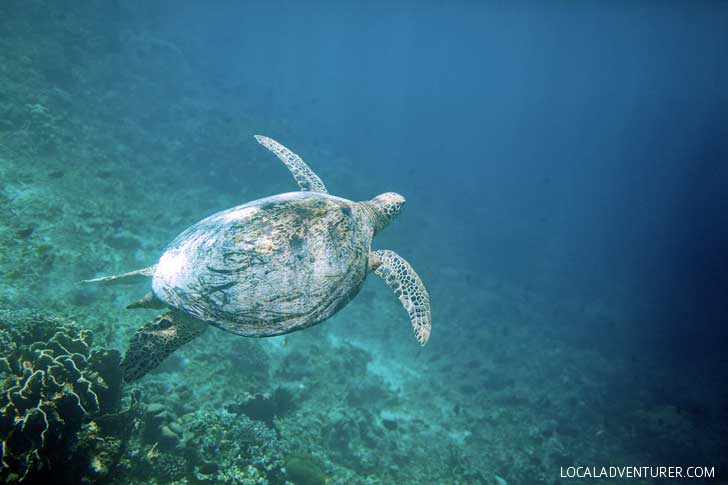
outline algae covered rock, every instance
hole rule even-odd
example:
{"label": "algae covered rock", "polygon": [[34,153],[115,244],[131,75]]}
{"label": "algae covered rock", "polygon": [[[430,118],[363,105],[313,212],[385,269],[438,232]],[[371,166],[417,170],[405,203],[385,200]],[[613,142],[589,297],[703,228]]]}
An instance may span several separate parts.
{"label": "algae covered rock", "polygon": [[0,449],[0,480],[6,483],[44,481],[52,477],[54,483],[74,482],[85,474],[85,468],[94,466],[94,457],[82,452],[99,448],[85,441],[104,440],[108,437],[99,432],[87,432],[96,427],[94,421],[118,410],[121,394],[120,356],[118,351],[91,348],[92,333],[71,322],[32,312],[0,312],[0,435],[3,445]]}
{"label": "algae covered rock", "polygon": [[228,404],[226,409],[229,413],[238,414],[244,414],[251,419],[264,422],[270,427],[274,427],[274,419],[277,417],[282,417],[288,414],[293,410],[295,401],[293,393],[289,390],[283,387],[278,387],[271,393],[259,393],[254,395],[247,393],[241,398],[239,402]]}
{"label": "algae covered rock", "polygon": [[327,485],[332,480],[323,471],[313,458],[302,455],[292,455],[286,459],[285,464],[286,478],[296,484],[305,485]]}

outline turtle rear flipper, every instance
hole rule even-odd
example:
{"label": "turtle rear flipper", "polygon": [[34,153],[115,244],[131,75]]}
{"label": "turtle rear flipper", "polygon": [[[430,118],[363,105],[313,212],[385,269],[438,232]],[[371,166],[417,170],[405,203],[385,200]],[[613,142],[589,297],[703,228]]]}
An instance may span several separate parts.
{"label": "turtle rear flipper", "polygon": [[148,278],[153,277],[154,273],[156,269],[156,265],[154,265],[149,267],[136,270],[122,274],[103,277],[85,280],[82,280],[81,283],[100,283],[105,285],[126,284],[133,284],[142,282]]}
{"label": "turtle rear flipper", "polygon": [[130,304],[125,308],[130,309],[158,309],[165,308],[167,305],[163,301],[159,300],[153,292],[149,292],[140,299]]}
{"label": "turtle rear flipper", "polygon": [[124,381],[129,382],[135,381],[160,365],[163,360],[174,352],[179,347],[201,335],[209,327],[206,323],[191,317],[181,312],[174,310],[157,317],[153,320],[144,324],[132,337],[126,354],[121,364]]}

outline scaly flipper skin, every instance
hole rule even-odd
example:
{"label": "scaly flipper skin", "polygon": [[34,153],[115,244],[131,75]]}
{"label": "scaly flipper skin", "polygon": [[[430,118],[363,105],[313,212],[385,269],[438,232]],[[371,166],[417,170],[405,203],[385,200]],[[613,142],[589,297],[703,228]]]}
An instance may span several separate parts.
{"label": "scaly flipper skin", "polygon": [[161,362],[178,348],[202,334],[210,326],[205,323],[176,310],[172,310],[143,325],[131,338],[129,348],[121,364],[124,381],[131,382],[139,379],[158,366]]}
{"label": "scaly flipper skin", "polygon": [[140,283],[149,278],[153,277],[156,265],[154,265],[149,267],[140,269],[123,274],[103,277],[86,280],[82,280],[81,283],[101,283],[105,285],[128,284]]}
{"label": "scaly flipper skin", "polygon": [[423,283],[415,271],[401,256],[390,250],[380,250],[369,253],[370,268],[390,286],[409,314],[416,338],[423,347],[428,341],[431,331],[431,312],[429,295]]}
{"label": "scaly flipper skin", "polygon": [[291,173],[302,191],[308,191],[324,193],[328,193],[327,189],[322,181],[298,155],[276,141],[268,137],[260,135],[254,135],[255,139],[263,146],[272,152],[284,163]]}

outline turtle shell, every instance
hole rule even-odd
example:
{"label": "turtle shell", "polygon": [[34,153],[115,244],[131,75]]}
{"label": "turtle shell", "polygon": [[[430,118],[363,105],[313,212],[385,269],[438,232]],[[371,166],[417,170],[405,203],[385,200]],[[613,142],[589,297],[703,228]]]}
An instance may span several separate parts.
{"label": "turtle shell", "polygon": [[323,193],[295,192],[260,199],[209,216],[181,233],[166,249],[155,270],[152,286],[156,296],[169,305],[232,333],[255,337],[278,335],[305,328],[325,320],[349,302],[359,291],[366,277],[373,229],[367,214],[360,204]]}

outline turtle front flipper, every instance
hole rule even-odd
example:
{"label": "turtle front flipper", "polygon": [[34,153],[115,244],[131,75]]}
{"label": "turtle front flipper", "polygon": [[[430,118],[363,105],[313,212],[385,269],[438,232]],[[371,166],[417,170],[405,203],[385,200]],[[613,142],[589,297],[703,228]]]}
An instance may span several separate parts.
{"label": "turtle front flipper", "polygon": [[431,331],[431,313],[429,295],[421,279],[407,261],[391,250],[378,250],[370,253],[369,262],[370,268],[379,276],[394,290],[396,295],[409,314],[416,338],[423,347],[428,341]]}
{"label": "turtle front flipper", "polygon": [[209,326],[205,323],[176,310],[172,310],[157,317],[153,320],[144,324],[132,337],[127,352],[121,365],[123,374],[123,379],[127,382],[132,382],[142,377],[150,371],[159,366],[161,362],[178,348],[202,334]]}
{"label": "turtle front flipper", "polygon": [[254,135],[255,139],[263,146],[272,152],[284,163],[291,173],[302,191],[308,191],[324,193],[328,193],[327,189],[322,181],[317,175],[300,157],[278,142],[268,137],[260,135]]}

